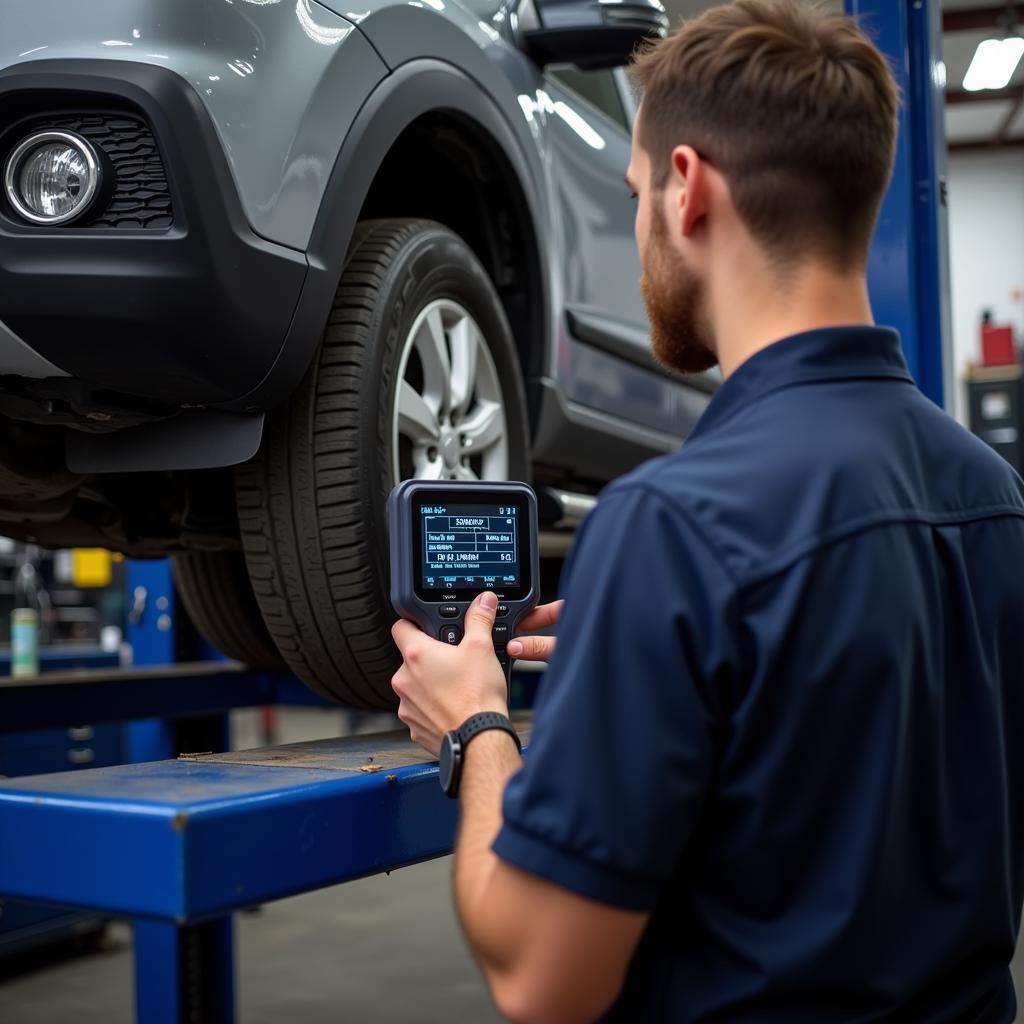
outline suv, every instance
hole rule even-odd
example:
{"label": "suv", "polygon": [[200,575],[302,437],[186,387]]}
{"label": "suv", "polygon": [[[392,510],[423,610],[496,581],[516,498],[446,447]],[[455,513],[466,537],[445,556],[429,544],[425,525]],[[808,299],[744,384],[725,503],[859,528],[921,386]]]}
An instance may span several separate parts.
{"label": "suv", "polygon": [[358,11],[348,0],[110,0],[100,4],[4,0],[0,54],[0,533],[48,546],[103,546],[136,557],[172,556],[181,599],[201,632],[225,653],[259,667],[287,665],[315,690],[352,705],[387,708],[396,656],[389,639],[384,509],[390,486],[404,477],[532,479],[545,494],[551,523],[564,520],[606,481],[680,442],[707,402],[706,381],[685,382],[660,368],[649,352],[632,230],[633,210],[623,184],[634,101],[621,68],[640,39],[666,31],[658,0],[367,0]]}

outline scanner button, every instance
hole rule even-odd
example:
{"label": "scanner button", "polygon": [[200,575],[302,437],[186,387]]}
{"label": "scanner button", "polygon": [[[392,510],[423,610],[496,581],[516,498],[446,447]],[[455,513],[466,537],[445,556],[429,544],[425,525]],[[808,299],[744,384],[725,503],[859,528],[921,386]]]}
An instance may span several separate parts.
{"label": "scanner button", "polygon": [[495,647],[503,649],[509,640],[509,627],[507,623],[494,625],[492,632],[492,636]]}
{"label": "scanner button", "polygon": [[506,617],[509,613],[509,607],[507,603],[499,603],[497,607],[496,618],[502,618]]}
{"label": "scanner button", "polygon": [[462,631],[458,626],[452,625],[446,625],[441,628],[440,633],[440,640],[451,645],[458,645],[462,637]]}
{"label": "scanner button", "polygon": [[438,610],[439,616],[443,618],[457,618],[460,614],[460,608],[456,605],[447,604],[449,605],[441,605]]}

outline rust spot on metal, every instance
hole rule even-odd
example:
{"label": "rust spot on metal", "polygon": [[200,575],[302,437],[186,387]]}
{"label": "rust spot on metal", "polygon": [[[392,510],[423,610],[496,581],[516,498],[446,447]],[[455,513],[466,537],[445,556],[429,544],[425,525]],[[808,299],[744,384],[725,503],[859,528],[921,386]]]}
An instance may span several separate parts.
{"label": "rust spot on metal", "polygon": [[359,770],[364,773],[376,773],[383,770],[383,766],[370,764],[360,766]]}
{"label": "rust spot on metal", "polygon": [[397,775],[389,774],[386,778],[388,783],[393,784],[397,783]]}
{"label": "rust spot on metal", "polygon": [[188,815],[184,812],[179,812],[175,814],[171,820],[171,826],[174,831],[182,831],[186,828],[188,821]]}

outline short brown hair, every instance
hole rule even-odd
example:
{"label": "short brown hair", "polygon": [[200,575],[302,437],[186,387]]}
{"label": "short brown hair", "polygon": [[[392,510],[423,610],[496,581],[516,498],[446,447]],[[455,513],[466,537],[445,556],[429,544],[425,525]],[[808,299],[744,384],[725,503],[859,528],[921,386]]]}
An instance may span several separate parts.
{"label": "short brown hair", "polygon": [[735,207],[755,239],[782,264],[817,255],[844,271],[863,265],[894,159],[900,93],[886,60],[852,19],[791,0],[735,0],[683,23],[675,34],[646,48],[634,59],[633,78],[644,92],[637,139],[651,158],[651,186],[663,189],[671,169],[671,151],[679,144],[689,144],[722,173],[729,184]]}

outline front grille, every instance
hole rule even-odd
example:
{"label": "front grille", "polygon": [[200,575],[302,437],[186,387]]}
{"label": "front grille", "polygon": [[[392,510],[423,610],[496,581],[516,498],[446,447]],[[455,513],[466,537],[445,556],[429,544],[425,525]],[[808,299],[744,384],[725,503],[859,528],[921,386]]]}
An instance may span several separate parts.
{"label": "front grille", "polygon": [[106,205],[75,225],[76,228],[108,228],[129,230],[166,229],[173,224],[172,203],[165,170],[153,134],[141,119],[125,113],[82,113],[49,117],[31,122],[31,130],[54,129],[77,132],[106,154],[115,170],[115,180]]}

